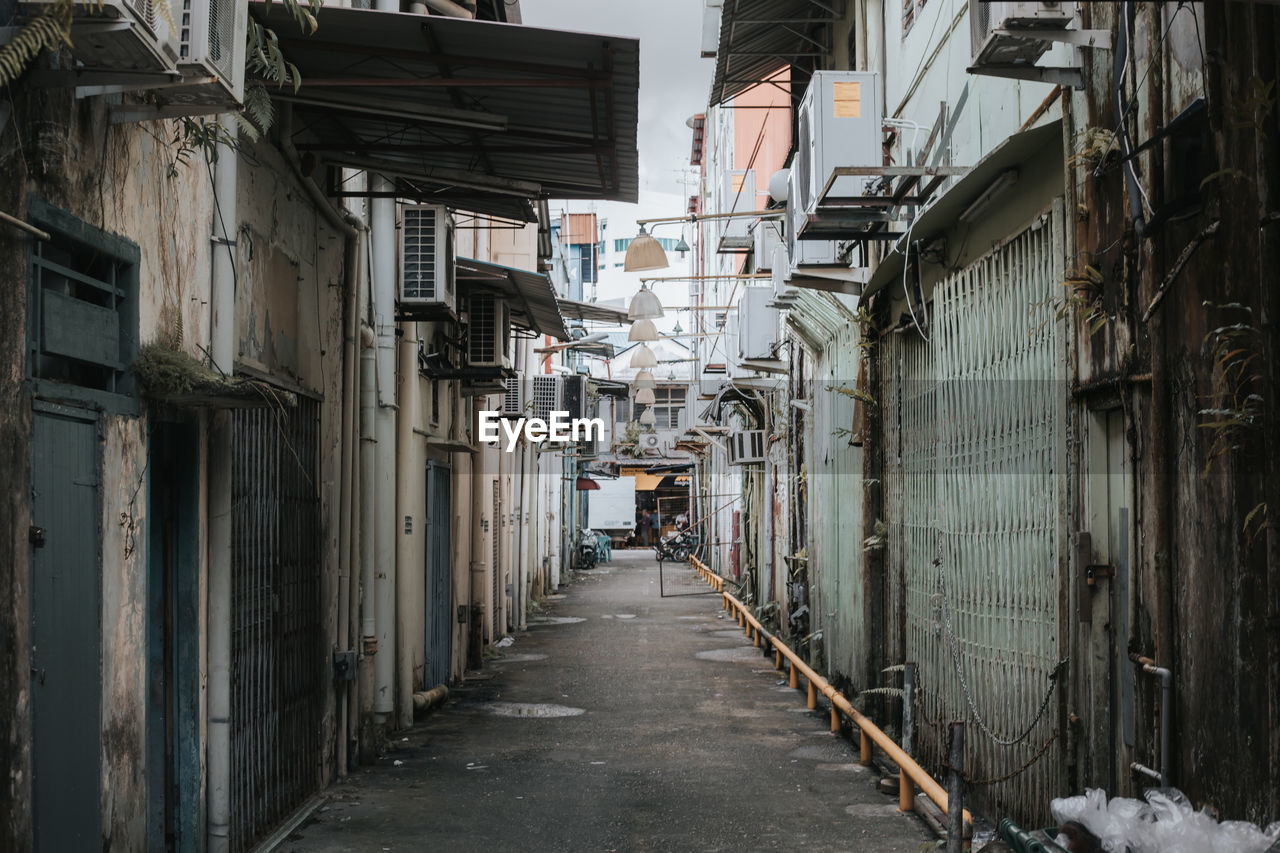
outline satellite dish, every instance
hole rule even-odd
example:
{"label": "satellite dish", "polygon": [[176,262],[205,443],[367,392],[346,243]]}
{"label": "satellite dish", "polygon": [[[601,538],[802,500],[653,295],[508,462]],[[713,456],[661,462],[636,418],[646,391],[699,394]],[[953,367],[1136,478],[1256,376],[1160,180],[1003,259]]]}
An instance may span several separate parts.
{"label": "satellite dish", "polygon": [[783,168],[777,171],[768,179],[768,188],[769,194],[774,200],[785,203],[788,199],[788,185],[790,169]]}

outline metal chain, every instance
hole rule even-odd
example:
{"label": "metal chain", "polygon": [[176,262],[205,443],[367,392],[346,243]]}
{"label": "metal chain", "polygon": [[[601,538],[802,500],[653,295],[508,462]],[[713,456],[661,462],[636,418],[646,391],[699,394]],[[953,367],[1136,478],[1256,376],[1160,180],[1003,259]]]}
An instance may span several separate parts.
{"label": "metal chain", "polygon": [[[1056,729],[1037,752],[1026,762],[1018,768],[1002,776],[979,780],[970,779],[964,771],[959,771],[966,784],[972,786],[984,786],[996,784],[1008,781],[1023,773],[1045,755],[1049,748],[1059,736],[1060,731]],[[956,770],[948,762],[944,762],[944,767],[949,770]]]}
{"label": "metal chain", "polygon": [[938,587],[941,606],[951,657],[970,711],[981,730],[993,741],[1002,746],[1013,746],[1026,739],[1036,727],[1043,717],[1056,686],[1058,677],[1069,661],[1069,657],[1061,659],[1049,675],[1050,685],[1035,717],[1026,729],[1016,738],[1003,738],[995,733],[987,724],[979,712],[966,679],[952,622],[950,607],[947,599],[942,556],[942,535],[939,531],[937,556],[933,562],[938,570]]}

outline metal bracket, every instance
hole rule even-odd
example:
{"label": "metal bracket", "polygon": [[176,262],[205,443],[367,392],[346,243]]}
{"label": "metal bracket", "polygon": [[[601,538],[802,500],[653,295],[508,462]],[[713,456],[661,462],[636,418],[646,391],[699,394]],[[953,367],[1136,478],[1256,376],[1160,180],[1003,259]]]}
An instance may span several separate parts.
{"label": "metal bracket", "polygon": [[1076,89],[1084,89],[1083,76],[1081,68],[1047,67],[1013,64],[990,64],[967,67],[967,73],[980,76],[991,76],[1034,81],[1053,84]]}
{"label": "metal bracket", "polygon": [[1114,577],[1116,573],[1115,569],[1112,565],[1106,564],[1091,564],[1086,567],[1085,573],[1087,585],[1094,586],[1097,579],[1110,579]]}
{"label": "metal bracket", "polygon": [[1042,28],[1022,29],[997,28],[992,30],[992,34],[1010,37],[1069,44],[1081,47],[1109,50],[1113,49],[1112,35],[1109,30],[1087,30]]}
{"label": "metal bracket", "polygon": [[29,529],[29,542],[33,548],[42,548],[46,543],[46,532],[44,528],[32,525]]}

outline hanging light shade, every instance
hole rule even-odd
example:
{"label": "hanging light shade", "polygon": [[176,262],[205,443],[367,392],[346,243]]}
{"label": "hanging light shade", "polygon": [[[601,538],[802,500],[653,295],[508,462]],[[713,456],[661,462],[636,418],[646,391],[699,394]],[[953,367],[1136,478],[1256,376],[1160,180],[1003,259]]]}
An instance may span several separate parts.
{"label": "hanging light shade", "polygon": [[682,235],[678,243],[675,247],[675,251],[679,253],[681,258],[683,259],[687,253],[691,250],[690,247],[683,237]]}
{"label": "hanging light shade", "polygon": [[653,408],[651,407],[645,409],[638,418],[638,423],[645,426],[653,426],[656,422],[656,417]]}
{"label": "hanging light shade", "polygon": [[647,370],[639,370],[633,380],[633,387],[640,389],[652,389],[656,387],[656,381],[652,373]]}
{"label": "hanging light shade", "polygon": [[631,272],[665,268],[669,266],[665,253],[657,240],[646,232],[645,228],[641,224],[639,233],[629,244],[626,251],[624,261],[624,271]]}
{"label": "hanging light shade", "polygon": [[635,403],[639,405],[653,406],[656,401],[654,389],[649,388],[642,388],[636,391],[635,398]]}
{"label": "hanging light shade", "polygon": [[632,321],[643,319],[654,319],[661,318],[664,313],[662,306],[657,296],[647,288],[643,287],[633,298],[628,308],[628,319]]}
{"label": "hanging light shade", "polygon": [[629,333],[628,340],[633,342],[654,341],[658,340],[658,332],[655,325],[651,319],[639,319],[634,322],[631,327]]}
{"label": "hanging light shade", "polygon": [[634,368],[645,368],[656,367],[658,363],[656,356],[645,344],[641,343],[633,351],[630,362],[630,366]]}

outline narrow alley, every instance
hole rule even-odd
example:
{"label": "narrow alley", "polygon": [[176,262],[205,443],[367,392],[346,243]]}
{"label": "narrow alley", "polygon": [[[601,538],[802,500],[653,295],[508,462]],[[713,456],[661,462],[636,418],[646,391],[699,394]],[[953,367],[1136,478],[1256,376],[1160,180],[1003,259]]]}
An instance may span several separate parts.
{"label": "narrow alley", "polygon": [[[721,608],[719,595],[702,594],[661,597],[658,565],[646,549],[615,552],[614,560],[568,584],[509,646],[453,692],[445,706],[400,735],[374,767],[356,772],[328,790],[325,803],[277,849],[299,851],[455,850],[631,850],[840,850],[917,851],[933,838],[918,817],[898,812],[896,799],[876,790],[877,775],[857,763],[857,746],[829,732],[823,711],[806,711],[804,691],[791,689]],[[664,571],[693,573],[667,563]]]}

